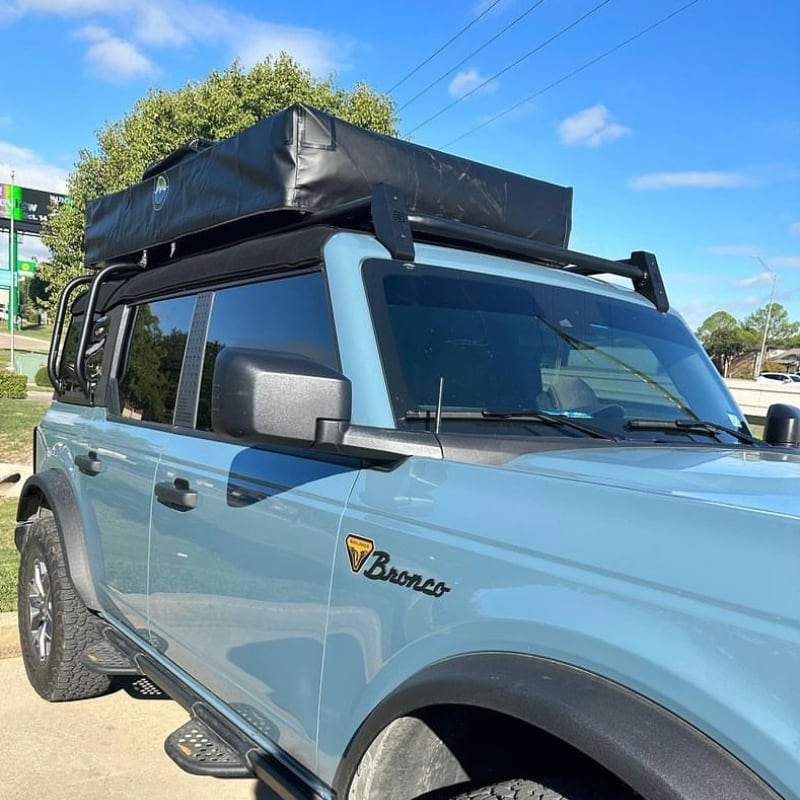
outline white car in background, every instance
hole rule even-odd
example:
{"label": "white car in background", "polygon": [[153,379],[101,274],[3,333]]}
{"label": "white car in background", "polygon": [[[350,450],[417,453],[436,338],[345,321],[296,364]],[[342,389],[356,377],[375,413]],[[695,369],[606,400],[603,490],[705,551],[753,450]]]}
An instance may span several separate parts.
{"label": "white car in background", "polygon": [[760,373],[757,379],[757,382],[764,383],[773,383],[796,384],[800,385],[800,374],[794,374],[771,372]]}

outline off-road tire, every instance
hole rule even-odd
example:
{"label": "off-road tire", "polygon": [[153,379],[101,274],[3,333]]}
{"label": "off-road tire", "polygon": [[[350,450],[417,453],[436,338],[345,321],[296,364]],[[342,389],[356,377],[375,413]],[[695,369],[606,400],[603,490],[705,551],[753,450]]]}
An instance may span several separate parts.
{"label": "off-road tire", "polygon": [[629,790],[616,791],[605,782],[595,785],[591,785],[582,780],[574,782],[568,780],[553,782],[552,786],[558,788],[550,788],[535,781],[523,779],[514,779],[466,792],[456,796],[451,800],[630,800],[638,795]]}
{"label": "off-road tire", "polygon": [[55,520],[51,517],[43,517],[33,522],[22,547],[18,584],[18,619],[22,655],[28,678],[35,691],[46,700],[53,702],[89,698],[106,692],[110,685],[110,677],[93,672],[81,663],[80,656],[87,646],[101,638],[92,616],[77,594],[69,578]]}

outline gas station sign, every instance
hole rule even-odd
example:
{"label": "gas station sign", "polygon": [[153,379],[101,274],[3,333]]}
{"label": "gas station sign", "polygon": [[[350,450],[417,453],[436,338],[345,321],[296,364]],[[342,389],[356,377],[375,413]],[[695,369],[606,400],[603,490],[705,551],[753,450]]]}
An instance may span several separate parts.
{"label": "gas station sign", "polygon": [[67,204],[69,196],[8,184],[0,184],[0,230],[10,230],[12,214],[14,222],[14,229],[18,232],[39,234],[42,224],[53,211],[60,206]]}

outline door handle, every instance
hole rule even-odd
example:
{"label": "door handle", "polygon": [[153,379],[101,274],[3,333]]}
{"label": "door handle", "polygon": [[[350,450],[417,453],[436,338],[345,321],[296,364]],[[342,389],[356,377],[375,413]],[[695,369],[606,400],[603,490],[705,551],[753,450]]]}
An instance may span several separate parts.
{"label": "door handle", "polygon": [[89,476],[96,476],[102,471],[102,464],[95,451],[89,451],[87,454],[75,456],[74,461],[80,472]]}
{"label": "door handle", "polygon": [[196,508],[198,496],[196,491],[191,490],[187,480],[180,478],[176,478],[173,482],[167,481],[157,483],[154,489],[154,493],[159,502],[175,510],[182,511],[188,511]]}

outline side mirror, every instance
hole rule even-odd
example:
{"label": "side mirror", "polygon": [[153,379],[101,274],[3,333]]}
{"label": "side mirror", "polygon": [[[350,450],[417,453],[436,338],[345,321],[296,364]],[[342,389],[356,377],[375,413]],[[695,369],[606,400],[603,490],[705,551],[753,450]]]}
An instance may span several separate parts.
{"label": "side mirror", "polygon": [[800,408],[779,403],[770,405],[767,412],[766,420],[763,437],[766,442],[774,446],[795,447],[800,446]]}
{"label": "side mirror", "polygon": [[351,415],[351,385],[348,379],[335,370],[301,356],[254,349],[225,347],[220,351],[215,364],[212,393],[212,426],[215,432],[249,444],[270,443],[312,446],[317,437],[318,420],[348,423]]}

